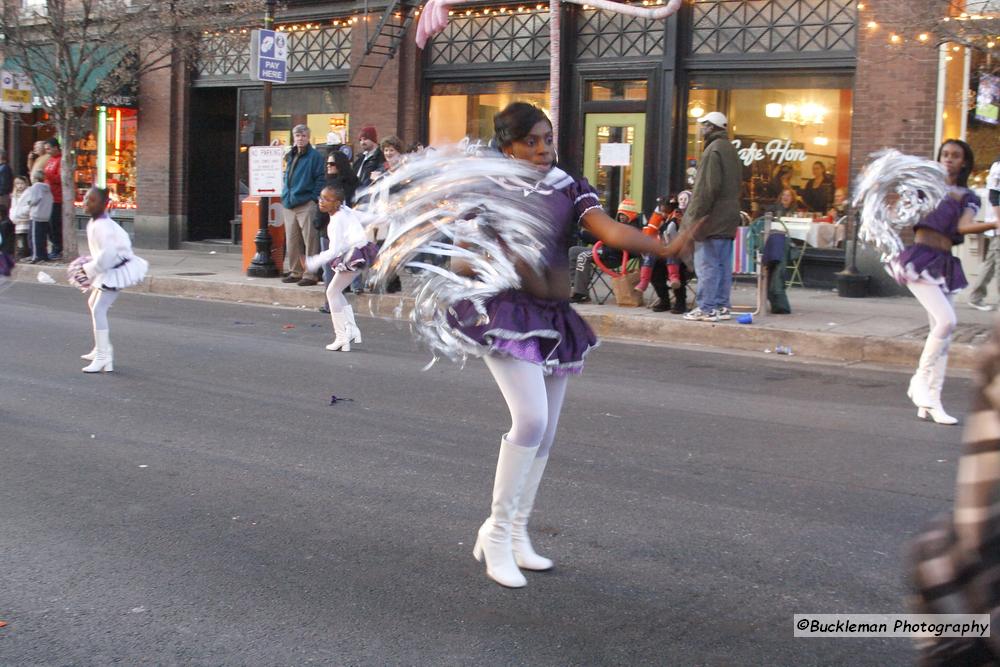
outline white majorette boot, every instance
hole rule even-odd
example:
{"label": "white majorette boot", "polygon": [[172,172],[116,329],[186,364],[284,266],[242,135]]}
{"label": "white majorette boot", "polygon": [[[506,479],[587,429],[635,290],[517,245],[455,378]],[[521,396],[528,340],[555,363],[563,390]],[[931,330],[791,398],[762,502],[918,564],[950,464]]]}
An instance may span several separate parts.
{"label": "white majorette boot", "polygon": [[931,376],[936,363],[943,353],[946,356],[949,344],[949,339],[943,339],[930,335],[925,343],[916,371],[911,378],[907,392],[908,398],[919,408],[933,407],[934,401],[931,389]]}
{"label": "white majorette boot", "polygon": [[[85,354],[81,355],[81,359],[89,361],[93,361],[97,354],[96,342],[94,346],[91,351]],[[113,356],[113,346],[109,345],[112,354]],[[96,340],[96,330],[94,334],[95,342]]]}
{"label": "white majorette boot", "polygon": [[947,413],[944,409],[941,402],[941,394],[945,378],[948,360],[946,347],[943,354],[939,356],[932,370],[929,386],[930,392],[930,400],[927,405],[918,408],[918,417],[922,419],[931,418],[936,424],[949,425],[954,425],[958,423],[957,419]]}
{"label": "white majorette boot", "polygon": [[345,307],[344,313],[345,313],[347,320],[347,334],[350,342],[357,344],[362,344],[361,332],[357,326],[352,307],[349,305]]}
{"label": "white majorette boot", "polygon": [[331,318],[335,333],[335,340],[324,348],[330,351],[341,351],[350,352],[350,340],[347,319],[345,312],[340,312],[331,312]]}
{"label": "white majorette boot", "polygon": [[519,496],[539,447],[523,447],[510,444],[504,436],[501,443],[495,478],[490,516],[479,529],[473,553],[474,557],[481,562],[485,559],[487,576],[503,586],[510,588],[524,587],[528,583],[515,562],[511,538],[512,526]]}
{"label": "white majorette boot", "polygon": [[109,339],[109,330],[95,330],[96,352],[95,356],[91,364],[81,370],[86,373],[113,372],[113,357],[112,350]]}
{"label": "white majorette boot", "polygon": [[553,568],[553,561],[537,554],[534,550],[527,530],[527,526],[533,507],[538,487],[548,461],[548,457],[536,457],[529,471],[519,498],[512,524],[512,547],[516,563],[521,569],[533,571],[545,571]]}

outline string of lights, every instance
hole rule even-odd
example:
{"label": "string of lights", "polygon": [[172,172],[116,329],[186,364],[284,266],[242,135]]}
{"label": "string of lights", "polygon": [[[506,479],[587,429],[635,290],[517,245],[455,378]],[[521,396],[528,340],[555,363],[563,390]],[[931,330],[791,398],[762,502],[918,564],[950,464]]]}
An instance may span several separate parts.
{"label": "string of lights", "polygon": [[[538,14],[548,14],[550,10],[549,5],[544,3],[529,4],[520,3],[483,7],[473,7],[462,9],[449,10],[448,15],[459,18],[466,17],[472,18],[494,16]],[[349,27],[369,18],[373,15],[336,18],[324,21],[314,21],[302,23],[291,23],[278,25],[275,29],[279,31],[292,33],[323,29],[331,27]],[[627,3],[649,7],[664,5],[664,0],[641,0],[641,2]],[[229,29],[228,34],[248,34],[250,29]],[[222,32],[205,31],[205,35],[222,36]],[[422,6],[414,9],[413,14],[414,18],[419,17]],[[583,10],[592,10],[595,8],[588,5],[583,5]],[[395,18],[402,18],[402,14],[396,11]]]}
{"label": "string of lights", "polygon": [[[923,44],[929,44],[934,36],[930,33],[922,30],[908,37],[899,31],[887,31],[886,40],[892,46],[900,46],[913,41]],[[984,34],[972,35],[964,35],[961,41],[992,52],[1000,42],[1000,35],[992,35],[984,30]],[[955,23],[960,24],[968,22],[1000,21],[1000,14],[970,14],[962,12],[954,16],[941,18],[941,23]],[[877,21],[873,19],[866,20],[862,15],[859,22],[864,25],[870,34],[875,34],[883,30],[883,26]],[[861,12],[865,12],[869,7],[863,2],[858,2],[857,9]],[[953,50],[958,51],[960,47],[954,47]]]}

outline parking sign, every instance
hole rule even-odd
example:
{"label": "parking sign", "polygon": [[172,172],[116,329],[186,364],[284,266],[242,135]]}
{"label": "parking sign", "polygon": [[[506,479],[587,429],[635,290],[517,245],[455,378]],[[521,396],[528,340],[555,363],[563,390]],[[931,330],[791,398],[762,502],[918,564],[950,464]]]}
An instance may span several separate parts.
{"label": "parking sign", "polygon": [[33,90],[31,81],[24,73],[7,70],[0,70],[0,110],[15,113],[30,113],[33,109]]}
{"label": "parking sign", "polygon": [[274,83],[287,83],[288,36],[284,33],[272,30],[265,30],[261,29],[252,31],[251,42],[251,77],[255,80]]}

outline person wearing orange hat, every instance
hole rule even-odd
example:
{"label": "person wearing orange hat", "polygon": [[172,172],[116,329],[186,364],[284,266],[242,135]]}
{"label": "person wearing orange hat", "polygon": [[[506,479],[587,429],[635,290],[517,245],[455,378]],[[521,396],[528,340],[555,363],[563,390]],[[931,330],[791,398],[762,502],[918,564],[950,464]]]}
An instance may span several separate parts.
{"label": "person wearing orange hat", "polygon": [[618,222],[635,226],[636,222],[640,215],[640,211],[635,201],[629,198],[625,198],[621,200],[618,208],[617,217]]}

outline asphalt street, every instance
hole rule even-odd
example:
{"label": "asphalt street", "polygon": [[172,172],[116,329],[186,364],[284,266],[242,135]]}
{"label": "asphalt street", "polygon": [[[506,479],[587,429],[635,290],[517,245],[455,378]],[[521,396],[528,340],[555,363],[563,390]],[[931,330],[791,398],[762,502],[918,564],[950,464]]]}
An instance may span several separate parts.
{"label": "asphalt street", "polygon": [[[390,665],[629,665],[912,664],[916,655],[908,639],[795,639],[791,622],[794,613],[904,613],[904,544],[932,517],[950,507],[961,430],[917,421],[900,372],[806,364],[794,357],[748,356],[608,342],[590,356],[585,374],[571,381],[560,430],[532,523],[536,547],[558,563],[551,573],[529,574],[529,587],[511,592],[492,583],[471,555],[476,530],[486,516],[499,438],[507,425],[506,408],[481,361],[462,368],[444,361],[424,372],[429,356],[399,323],[360,317],[365,343],[349,354],[325,352],[332,333],[326,316],[309,311],[124,294],[111,311],[116,373],[92,377],[79,372],[92,341],[84,296],[68,288],[21,283],[0,294],[0,621],[0,665]],[[944,405],[964,416],[969,381],[949,379]]]}

